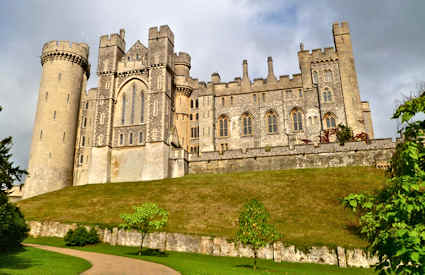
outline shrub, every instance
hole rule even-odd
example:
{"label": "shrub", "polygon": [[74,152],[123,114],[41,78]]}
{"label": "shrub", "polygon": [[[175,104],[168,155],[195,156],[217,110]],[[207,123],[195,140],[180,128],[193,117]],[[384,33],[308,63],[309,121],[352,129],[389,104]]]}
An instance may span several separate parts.
{"label": "shrub", "polygon": [[94,244],[99,242],[99,238],[96,230],[93,227],[89,232],[85,227],[81,226],[79,226],[74,230],[70,229],[66,234],[64,238],[65,244],[68,246],[84,246],[88,244]]}
{"label": "shrub", "polygon": [[0,251],[4,251],[13,249],[20,246],[20,243],[27,237],[29,229],[26,223],[23,215],[19,209],[12,203],[8,202],[8,198],[6,194],[0,192]]}
{"label": "shrub", "polygon": [[342,125],[344,124],[339,124],[337,129],[336,131],[336,135],[337,139],[341,146],[345,144],[345,142],[351,141],[353,138],[353,133],[352,129],[348,126]]}

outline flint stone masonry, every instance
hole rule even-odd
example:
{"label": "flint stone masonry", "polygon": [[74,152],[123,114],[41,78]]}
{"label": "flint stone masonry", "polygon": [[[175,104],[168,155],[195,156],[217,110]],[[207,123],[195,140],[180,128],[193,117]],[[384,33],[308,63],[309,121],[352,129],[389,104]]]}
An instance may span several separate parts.
{"label": "flint stone masonry", "polygon": [[[377,262],[376,257],[370,257],[361,249],[347,249],[340,247],[335,248],[321,247],[312,247],[307,251],[298,250],[295,246],[285,246],[283,243],[279,242],[271,246],[267,246],[259,251],[258,258],[270,259],[276,262],[289,262],[314,263],[336,265],[343,267],[369,267]],[[232,242],[222,237],[216,237],[202,236],[174,233],[159,232],[148,235],[144,242],[144,246],[154,249],[183,252],[197,253],[218,256],[253,257],[253,252],[249,247],[237,246]],[[113,245],[128,246],[140,246],[141,235],[134,231],[128,231],[119,229],[115,227],[112,230],[95,227],[102,242]],[[29,234],[33,237],[58,237],[63,238],[68,230],[77,228],[77,224],[65,224],[57,222],[47,222],[29,221],[30,230]],[[92,227],[86,226],[88,230]]]}
{"label": "flint stone masonry", "polygon": [[312,144],[289,146],[280,146],[265,148],[256,148],[244,150],[230,150],[222,153],[218,152],[212,152],[204,153],[200,156],[191,155],[189,162],[189,174],[212,173],[221,173],[258,170],[273,170],[303,168],[317,168],[351,166],[379,166],[388,162],[391,158],[397,143],[392,141],[392,139],[377,139],[369,141],[371,143],[357,142],[349,142],[342,146],[337,143],[320,144],[316,146]]}

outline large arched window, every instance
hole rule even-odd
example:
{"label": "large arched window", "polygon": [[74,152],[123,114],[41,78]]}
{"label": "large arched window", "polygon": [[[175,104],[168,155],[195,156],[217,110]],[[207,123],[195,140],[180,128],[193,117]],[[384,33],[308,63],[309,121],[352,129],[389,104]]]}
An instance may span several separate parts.
{"label": "large arched window", "polygon": [[218,135],[221,137],[225,137],[229,136],[228,125],[229,127],[229,120],[227,116],[223,115],[219,117],[218,122]]}
{"label": "large arched window", "polygon": [[330,88],[325,88],[322,94],[323,94],[323,101],[326,102],[331,102],[332,100],[332,94],[330,90],[328,89]]}
{"label": "large arched window", "polygon": [[290,114],[293,127],[293,131],[294,130],[298,131],[303,130],[303,115],[302,111],[296,108],[292,110]]}
{"label": "large arched window", "polygon": [[277,131],[277,115],[272,111],[268,111],[266,115],[267,129],[268,133],[276,133]]}
{"label": "large arched window", "polygon": [[325,127],[328,129],[332,128],[336,128],[336,117],[335,115],[331,113],[326,113],[324,117]]}
{"label": "large arched window", "polygon": [[122,125],[123,126],[139,124],[144,123],[145,101],[145,97],[144,92],[147,88],[145,84],[141,80],[137,79],[133,79],[125,83],[124,87],[121,87],[117,96],[117,100],[115,108],[114,117],[114,125],[118,126]]}
{"label": "large arched window", "polygon": [[242,123],[242,134],[243,136],[252,135],[253,133],[252,125],[253,121],[253,117],[248,113],[244,113],[241,117]]}

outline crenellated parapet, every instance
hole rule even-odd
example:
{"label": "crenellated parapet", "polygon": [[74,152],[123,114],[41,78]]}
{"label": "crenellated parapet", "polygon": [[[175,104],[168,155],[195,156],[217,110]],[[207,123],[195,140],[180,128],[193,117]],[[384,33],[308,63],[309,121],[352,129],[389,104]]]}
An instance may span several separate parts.
{"label": "crenellated parapet", "polygon": [[125,31],[124,29],[120,29],[120,33],[114,33],[107,35],[103,35],[100,37],[99,48],[109,47],[116,46],[123,52],[125,52],[126,43],[125,42]]}
{"label": "crenellated parapet", "polygon": [[78,64],[84,69],[88,78],[90,74],[90,66],[88,60],[89,50],[89,46],[85,43],[75,43],[68,41],[58,41],[54,40],[44,44],[42,51],[41,59],[41,63],[43,66],[45,62],[50,61],[59,60],[63,60]]}
{"label": "crenellated parapet", "polygon": [[327,47],[329,48],[320,49],[322,48],[316,49],[311,50],[313,51],[306,50],[302,50],[298,52],[299,57],[312,63],[318,63],[322,62],[337,61],[338,59],[338,55],[334,47]]}
{"label": "crenellated parapet", "polygon": [[174,64],[177,65],[182,65],[187,66],[190,70],[191,66],[191,57],[188,53],[184,52],[180,52],[177,54],[175,54]]}

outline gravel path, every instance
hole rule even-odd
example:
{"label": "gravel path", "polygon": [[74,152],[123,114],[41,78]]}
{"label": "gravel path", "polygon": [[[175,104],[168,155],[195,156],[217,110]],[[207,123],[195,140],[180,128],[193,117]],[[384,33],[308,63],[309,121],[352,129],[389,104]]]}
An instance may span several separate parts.
{"label": "gravel path", "polygon": [[149,275],[176,275],[181,274],[170,268],[160,264],[145,261],[136,259],[113,255],[82,251],[73,249],[63,248],[32,244],[25,244],[25,246],[29,246],[37,248],[60,253],[77,257],[82,258],[88,261],[92,264],[92,267],[81,274],[86,275],[113,275],[117,274],[122,275],[134,274]]}

